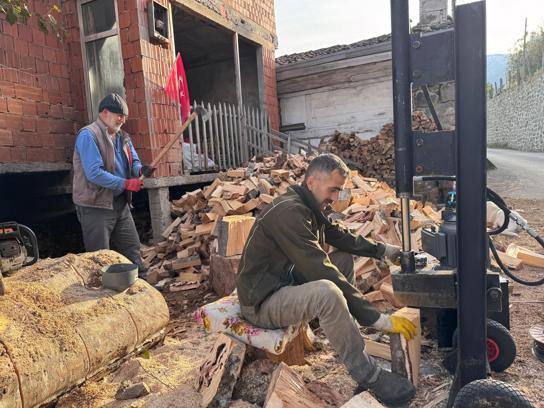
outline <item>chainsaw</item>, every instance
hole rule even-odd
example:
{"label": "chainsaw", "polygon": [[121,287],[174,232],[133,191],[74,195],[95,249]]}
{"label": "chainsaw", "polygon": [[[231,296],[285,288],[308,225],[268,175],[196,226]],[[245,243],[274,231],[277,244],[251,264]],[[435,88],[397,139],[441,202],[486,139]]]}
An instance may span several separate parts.
{"label": "chainsaw", "polygon": [[39,258],[39,251],[36,237],[33,231],[26,226],[13,222],[0,223],[0,295],[5,294],[5,288],[3,282],[3,274],[16,270],[22,267],[30,265],[36,262]]}

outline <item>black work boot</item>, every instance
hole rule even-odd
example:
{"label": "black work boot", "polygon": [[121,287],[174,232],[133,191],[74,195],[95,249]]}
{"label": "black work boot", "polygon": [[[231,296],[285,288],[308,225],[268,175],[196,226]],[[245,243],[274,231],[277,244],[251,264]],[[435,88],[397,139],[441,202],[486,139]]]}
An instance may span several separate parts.
{"label": "black work boot", "polygon": [[416,390],[410,381],[406,378],[399,375],[380,368],[380,372],[376,381],[371,383],[360,383],[355,392],[357,394],[367,390],[373,393],[376,398],[389,406],[397,406],[407,404],[415,395]]}

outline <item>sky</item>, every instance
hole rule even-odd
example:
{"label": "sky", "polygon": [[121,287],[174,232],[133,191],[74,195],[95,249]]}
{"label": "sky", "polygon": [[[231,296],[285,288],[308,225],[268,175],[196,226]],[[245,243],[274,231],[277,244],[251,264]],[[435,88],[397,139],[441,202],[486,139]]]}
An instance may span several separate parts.
{"label": "sky", "polygon": [[[275,56],[312,50],[340,44],[347,44],[384,34],[390,33],[390,0],[275,0],[276,23],[279,46]],[[523,37],[525,21],[527,16],[528,32],[534,31],[539,27],[544,27],[544,0],[487,0],[487,54],[504,54],[509,52],[516,40]],[[415,24],[419,21],[419,0],[409,0],[411,21]],[[457,4],[471,2],[458,0]]]}

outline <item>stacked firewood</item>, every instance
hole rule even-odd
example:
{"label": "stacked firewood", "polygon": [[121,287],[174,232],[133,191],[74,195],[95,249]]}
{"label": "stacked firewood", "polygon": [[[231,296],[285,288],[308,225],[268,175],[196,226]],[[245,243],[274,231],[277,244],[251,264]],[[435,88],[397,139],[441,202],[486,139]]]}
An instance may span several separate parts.
{"label": "stacked firewood", "polygon": [[[384,182],[379,181],[375,178],[363,177],[354,170],[346,186],[349,193],[333,204],[334,218],[353,233],[375,241],[401,246],[401,218],[400,201],[395,195],[395,191]],[[358,288],[364,293],[366,298],[374,304],[380,310],[384,311],[404,306],[395,299],[391,283],[390,266],[386,263],[370,258],[359,257],[355,259],[355,271]],[[411,210],[411,245],[414,250],[421,250],[421,231],[423,227],[439,224],[441,215],[430,206],[412,200],[410,204]]]}
{"label": "stacked firewood", "polygon": [[[393,124],[390,123],[383,126],[378,135],[368,140],[362,140],[354,133],[349,134],[336,131],[330,139],[320,145],[320,150],[330,152],[338,155],[356,167],[367,177],[374,177],[393,185],[395,177],[394,150],[394,133]],[[436,127],[432,119],[428,118],[424,112],[416,111],[412,116],[413,130],[424,131],[435,131]]]}
{"label": "stacked firewood", "polygon": [[[253,216],[277,196],[286,192],[288,187],[294,184],[300,184],[309,162],[313,157],[279,154],[252,161],[247,168],[233,169],[221,174],[210,186],[187,193],[171,203],[171,212],[176,218],[161,235],[165,240],[152,247],[143,247],[141,251],[145,266],[148,268],[148,282],[161,288],[168,284],[170,291],[179,291],[197,288],[209,275],[212,253],[211,249],[226,257],[239,256],[250,228],[254,220]],[[231,268],[237,268],[237,263],[230,262]]]}
{"label": "stacked firewood", "polygon": [[[218,294],[226,295],[234,289],[238,265],[245,242],[258,212],[271,202],[273,198],[286,192],[289,186],[300,183],[311,158],[298,155],[285,155],[278,153],[259,162],[252,161],[247,168],[234,169],[224,173],[207,187],[190,192],[173,201],[171,209],[176,218],[162,234],[165,240],[153,247],[142,248],[143,259],[148,269],[148,281],[160,287],[168,287],[170,291],[181,291],[199,287],[207,279]],[[338,201],[333,204],[330,216],[354,233],[373,240],[397,245],[401,245],[400,220],[400,203],[393,190],[385,183],[369,177],[363,177],[356,170],[351,173]],[[369,299],[379,307],[385,309],[401,306],[392,297],[391,279],[388,266],[373,259],[360,257],[354,260],[358,286],[363,293],[368,293]],[[440,222],[440,215],[427,205],[412,200],[411,209],[412,248],[420,249],[421,227]]]}

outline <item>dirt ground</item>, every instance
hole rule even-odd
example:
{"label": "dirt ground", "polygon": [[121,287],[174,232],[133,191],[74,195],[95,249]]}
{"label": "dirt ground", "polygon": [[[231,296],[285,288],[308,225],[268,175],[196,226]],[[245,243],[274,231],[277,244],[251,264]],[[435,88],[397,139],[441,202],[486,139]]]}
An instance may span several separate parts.
{"label": "dirt ground", "polygon": [[[55,406],[59,408],[78,407],[159,407],[197,407],[200,403],[200,397],[193,387],[193,382],[200,364],[206,357],[215,339],[216,335],[207,335],[197,326],[192,317],[192,312],[201,305],[217,299],[216,295],[205,286],[195,290],[165,294],[171,315],[168,334],[163,345],[130,360],[105,378],[95,381],[90,381],[61,398]],[[527,333],[531,326],[544,322],[544,291],[541,287],[533,288],[514,283],[511,297],[511,333],[517,345],[517,356],[512,366],[502,373],[493,373],[492,378],[510,383],[525,393],[536,407],[544,407],[544,378],[542,372],[544,365],[531,354],[532,340]],[[310,386],[331,391],[331,406],[338,406],[350,399],[356,386],[338,360],[333,351],[318,329],[317,333],[323,345],[323,350],[307,354],[307,365],[295,368]],[[444,407],[452,378],[440,365],[443,354],[432,340],[426,339],[423,343],[420,382],[415,400],[411,403],[409,407]],[[251,355],[247,360],[234,393],[235,400],[230,407],[256,407],[262,405],[274,366],[269,360],[251,360]],[[539,231],[544,232],[544,200],[516,199],[507,199],[508,204],[524,217]],[[116,391],[127,381],[131,383],[145,382],[151,390],[150,394],[137,399],[115,400]],[[518,238],[499,238],[499,245],[506,246],[512,242],[544,253],[528,235],[523,234]],[[525,266],[522,270],[516,272],[520,277],[533,280],[544,275],[544,270]],[[385,367],[389,366],[386,361],[379,361]]]}

